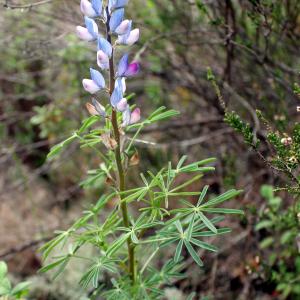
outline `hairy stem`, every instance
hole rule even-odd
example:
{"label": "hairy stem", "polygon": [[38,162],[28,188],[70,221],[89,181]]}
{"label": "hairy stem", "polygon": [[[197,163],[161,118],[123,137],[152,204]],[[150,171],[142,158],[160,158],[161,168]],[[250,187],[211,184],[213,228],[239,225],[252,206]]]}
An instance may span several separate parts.
{"label": "hairy stem", "polygon": [[[117,117],[117,113],[115,109],[112,109],[111,121],[113,129],[113,134],[115,139],[117,143],[117,146],[114,151],[115,155],[116,162],[118,174],[118,188],[120,192],[124,191],[126,186],[124,169],[122,161],[121,152],[121,146],[120,135]],[[128,266],[131,279],[133,284],[135,283],[136,277],[135,259],[134,246],[130,236],[127,241],[128,255]],[[113,52],[109,61],[109,92],[111,96],[114,89],[115,84],[114,69],[114,54]],[[120,194],[120,205],[122,213],[123,222],[125,227],[130,228],[128,213],[127,202],[122,201],[122,197]],[[111,44],[111,38],[109,24],[109,13],[107,7],[107,15],[108,17],[106,25],[107,31],[107,39]]]}

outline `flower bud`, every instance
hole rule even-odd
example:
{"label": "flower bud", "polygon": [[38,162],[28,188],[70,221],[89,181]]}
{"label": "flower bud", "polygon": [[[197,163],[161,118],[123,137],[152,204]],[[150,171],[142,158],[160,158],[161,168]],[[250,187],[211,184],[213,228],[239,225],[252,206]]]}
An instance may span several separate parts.
{"label": "flower bud", "polygon": [[81,11],[85,16],[90,17],[92,18],[97,16],[97,14],[92,5],[88,0],[81,0],[81,4],[80,5]]}
{"label": "flower bud", "polygon": [[90,93],[93,94],[94,94],[100,90],[101,89],[93,80],[87,79],[83,79],[82,83],[85,90]]}
{"label": "flower bud", "polygon": [[109,57],[101,50],[100,49],[97,53],[97,62],[98,66],[102,69],[109,69]]}
{"label": "flower bud", "polygon": [[130,46],[136,43],[139,39],[140,34],[140,30],[139,29],[136,29],[132,30],[126,40],[126,44]]}
{"label": "flower bud", "polygon": [[116,28],[115,33],[119,35],[123,35],[127,33],[130,29],[131,25],[131,21],[127,20],[123,20],[125,21],[122,21],[120,25]]}
{"label": "flower bud", "polygon": [[85,41],[92,41],[96,39],[91,35],[87,29],[87,28],[81,26],[77,26],[76,29],[76,33],[79,38]]}

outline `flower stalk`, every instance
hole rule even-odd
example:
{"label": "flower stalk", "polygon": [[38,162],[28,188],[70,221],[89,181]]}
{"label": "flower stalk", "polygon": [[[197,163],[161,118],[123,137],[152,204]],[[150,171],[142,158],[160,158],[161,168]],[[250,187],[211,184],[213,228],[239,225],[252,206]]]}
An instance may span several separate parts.
{"label": "flower stalk", "polygon": [[[81,0],[81,10],[84,15],[85,27],[77,26],[77,34],[79,38],[88,42],[97,41],[97,63],[99,68],[103,71],[108,71],[109,81],[107,89],[106,87],[104,76],[97,70],[90,68],[90,73],[91,79],[83,79],[83,86],[85,90],[93,95],[102,90],[105,90],[109,92],[111,108],[111,114],[110,118],[112,126],[112,132],[108,135],[108,139],[112,141],[108,146],[115,145],[114,147],[110,147],[114,152],[116,167],[117,186],[116,187],[120,194],[119,206],[121,211],[124,227],[130,230],[130,223],[127,203],[122,200],[122,193],[126,188],[125,172],[122,157],[120,126],[124,127],[138,121],[140,117],[140,110],[136,109],[131,113],[130,108],[124,95],[126,89],[125,78],[136,75],[139,70],[139,66],[137,62],[129,63],[127,53],[120,59],[116,73],[114,58],[115,50],[118,45],[132,45],[139,39],[139,29],[131,30],[132,24],[132,20],[123,20],[124,16],[124,8],[128,1],[124,0],[109,0],[107,5],[103,5],[102,0]],[[134,245],[130,235],[127,240],[128,256],[128,271],[133,284],[135,283],[136,275]],[[87,104],[88,111],[93,115],[106,116],[105,108],[94,97],[91,104]],[[106,29],[106,37],[103,37],[99,32],[97,21],[99,18],[104,21]],[[123,124],[118,124],[118,112],[122,112]],[[118,36],[114,44],[113,41],[114,36]]]}

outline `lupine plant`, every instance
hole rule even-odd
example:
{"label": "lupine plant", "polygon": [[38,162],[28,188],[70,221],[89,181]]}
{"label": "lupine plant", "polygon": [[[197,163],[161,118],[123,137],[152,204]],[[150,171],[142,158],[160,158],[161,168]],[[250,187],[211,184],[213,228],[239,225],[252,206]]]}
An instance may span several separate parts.
{"label": "lupine plant", "polygon": [[[124,10],[128,0],[110,0],[106,2],[99,0],[82,0],[81,5],[85,26],[77,26],[77,34],[81,40],[97,44],[96,67],[90,68],[90,78],[83,79],[83,88],[92,95],[92,100],[86,106],[91,116],[83,121],[82,127],[64,141],[52,148],[48,156],[50,160],[72,141],[78,140],[82,147],[92,148],[102,161],[99,168],[90,171],[86,180],[81,184],[86,187],[92,185],[103,178],[108,191],[67,230],[59,232],[57,236],[42,247],[44,260],[52,260],[40,270],[44,272],[54,269],[54,276],[60,275],[71,259],[85,259],[90,265],[80,279],[80,285],[88,290],[91,300],[101,296],[107,299],[159,299],[164,296],[163,286],[172,283],[173,279],[184,277],[184,257],[189,256],[201,267],[203,263],[197,251],[201,249],[215,252],[218,248],[203,239],[231,232],[229,228],[219,226],[224,214],[241,214],[242,210],[217,207],[223,202],[239,195],[241,191],[233,189],[221,195],[207,199],[208,185],[197,191],[191,191],[191,184],[195,185],[205,173],[214,170],[212,158],[191,163],[186,163],[187,157],[183,156],[175,166],[171,163],[157,172],[149,171],[140,174],[140,187],[132,187],[129,181],[131,168],[137,167],[141,159],[135,146],[135,141],[138,135],[145,126],[175,116],[179,112],[160,107],[141,122],[141,110],[131,103],[132,95],[126,94],[126,81],[138,74],[140,67],[137,61],[130,62],[128,47],[136,43],[140,34],[139,29],[133,29],[132,21],[124,18]],[[174,250],[172,255],[157,269],[157,257],[168,247]],[[91,246],[95,248],[93,257],[84,256],[84,249]],[[68,242],[69,250],[64,254],[50,258],[50,254],[64,251]]]}

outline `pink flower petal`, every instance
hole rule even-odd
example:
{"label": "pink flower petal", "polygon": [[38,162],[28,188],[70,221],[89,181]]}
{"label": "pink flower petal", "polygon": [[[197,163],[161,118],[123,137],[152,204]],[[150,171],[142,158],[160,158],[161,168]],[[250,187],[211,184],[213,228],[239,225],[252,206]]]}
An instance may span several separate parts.
{"label": "pink flower petal", "polygon": [[94,40],[94,38],[89,32],[87,29],[87,28],[81,26],[77,26],[76,29],[76,33],[79,38],[85,41],[90,41]]}
{"label": "pink flower petal", "polygon": [[91,3],[87,0],[81,0],[81,4],[80,5],[81,11],[85,16],[90,17],[92,18],[97,16],[97,14],[95,10],[93,8]]}
{"label": "pink flower petal", "polygon": [[90,93],[93,94],[94,94],[100,90],[100,88],[93,80],[87,79],[83,79],[82,83],[85,90]]}
{"label": "pink flower petal", "polygon": [[98,66],[102,69],[109,69],[109,57],[101,50],[100,49],[97,53],[97,62]]}
{"label": "pink flower petal", "polygon": [[136,108],[131,114],[130,120],[130,124],[132,124],[136,123],[140,120],[141,116],[141,112],[139,108]]}
{"label": "pink flower petal", "polygon": [[136,43],[139,39],[140,35],[140,33],[139,29],[135,29],[131,31],[127,39],[126,40],[126,44],[131,46],[132,45]]}

